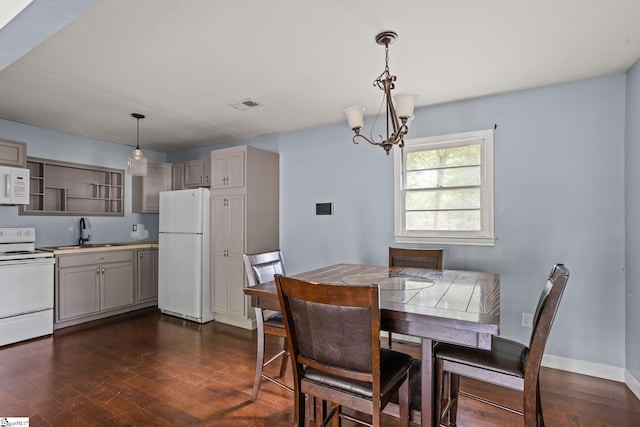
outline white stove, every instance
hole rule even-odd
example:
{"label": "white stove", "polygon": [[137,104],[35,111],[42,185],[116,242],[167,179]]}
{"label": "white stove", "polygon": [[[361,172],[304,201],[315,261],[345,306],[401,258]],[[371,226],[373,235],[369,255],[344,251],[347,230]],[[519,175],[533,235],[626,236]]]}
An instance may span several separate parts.
{"label": "white stove", "polygon": [[53,253],[45,251],[35,250],[35,228],[0,228],[0,262],[8,260],[26,260],[38,258],[53,258]]}
{"label": "white stove", "polygon": [[35,228],[0,228],[0,296],[0,346],[46,335],[53,334],[54,278],[54,257],[52,252],[35,250]]}

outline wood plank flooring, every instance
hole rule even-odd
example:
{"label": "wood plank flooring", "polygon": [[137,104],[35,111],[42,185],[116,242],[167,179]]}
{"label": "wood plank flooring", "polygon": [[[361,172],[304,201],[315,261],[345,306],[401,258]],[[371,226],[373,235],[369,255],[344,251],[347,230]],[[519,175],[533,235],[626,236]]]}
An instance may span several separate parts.
{"label": "wood plank flooring", "polygon": [[[255,404],[250,400],[255,364],[255,332],[213,322],[201,326],[155,312],[146,311],[135,315],[91,326],[62,329],[53,336],[0,348],[0,416],[29,417],[32,426],[292,426],[292,394],[265,381]],[[624,384],[550,369],[543,369],[541,381],[546,426],[640,426],[640,402]],[[459,411],[459,427],[523,425],[518,417],[473,401],[469,402],[463,399]],[[467,381],[463,388],[513,401],[513,393]],[[417,355],[419,348],[395,343],[393,347]],[[281,345],[276,339],[268,341],[268,351],[274,351]],[[384,426],[395,425],[393,418],[387,418]]]}

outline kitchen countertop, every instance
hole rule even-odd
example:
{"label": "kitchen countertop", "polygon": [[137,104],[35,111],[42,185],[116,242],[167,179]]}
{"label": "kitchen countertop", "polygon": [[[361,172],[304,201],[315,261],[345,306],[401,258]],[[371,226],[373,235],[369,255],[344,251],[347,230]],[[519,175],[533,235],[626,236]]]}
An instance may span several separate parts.
{"label": "kitchen countertop", "polygon": [[94,252],[99,252],[121,250],[146,249],[149,248],[158,248],[158,241],[136,241],[134,242],[104,243],[98,244],[72,245],[45,247],[39,247],[36,249],[40,250],[52,252],[56,255],[61,255]]}

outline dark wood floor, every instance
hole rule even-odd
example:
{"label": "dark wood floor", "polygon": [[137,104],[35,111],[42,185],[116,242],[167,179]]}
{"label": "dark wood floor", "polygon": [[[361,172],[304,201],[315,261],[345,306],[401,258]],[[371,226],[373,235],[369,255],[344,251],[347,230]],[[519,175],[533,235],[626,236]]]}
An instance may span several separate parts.
{"label": "dark wood floor", "polygon": [[[212,322],[205,325],[198,325],[153,312],[147,313],[87,328],[71,329],[50,337],[0,348],[0,416],[29,416],[31,426],[284,426],[292,424],[292,395],[272,384],[264,383],[256,403],[249,401],[255,366],[255,332]],[[640,402],[623,384],[544,368],[541,379],[546,426],[640,426]],[[503,426],[522,425],[520,418],[482,404],[462,400],[458,426]],[[513,393],[466,382],[465,387],[513,401]],[[416,354],[418,347],[393,345],[397,348]],[[275,350],[280,344],[276,341],[267,343]],[[385,425],[394,425],[393,419],[385,419]]]}

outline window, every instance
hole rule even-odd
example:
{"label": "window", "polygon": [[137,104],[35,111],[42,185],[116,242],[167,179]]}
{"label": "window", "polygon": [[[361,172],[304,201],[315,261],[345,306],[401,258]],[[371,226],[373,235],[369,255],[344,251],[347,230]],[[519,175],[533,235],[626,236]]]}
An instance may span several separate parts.
{"label": "window", "polygon": [[407,140],[403,149],[394,151],[395,232],[396,242],[407,243],[494,245],[493,166],[493,130],[480,131]]}

